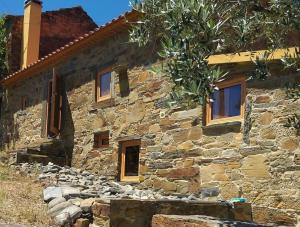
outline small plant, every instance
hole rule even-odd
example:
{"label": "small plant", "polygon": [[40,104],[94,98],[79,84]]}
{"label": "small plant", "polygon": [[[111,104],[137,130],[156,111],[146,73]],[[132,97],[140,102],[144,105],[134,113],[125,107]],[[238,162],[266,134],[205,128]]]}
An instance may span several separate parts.
{"label": "small plant", "polygon": [[287,98],[292,99],[294,102],[298,100],[299,98],[300,100],[300,85],[292,84],[293,83],[288,83],[286,86],[286,92]]}
{"label": "small plant", "polygon": [[[294,103],[295,102],[300,99],[300,85],[292,84],[293,83],[288,83],[286,86],[286,94],[287,98],[292,99]],[[287,122],[284,126],[287,127],[291,128],[295,128],[296,130],[297,135],[300,135],[300,115],[299,115],[295,113],[293,114],[295,115],[288,117]]]}
{"label": "small plant", "polygon": [[284,126],[290,128],[295,128],[296,130],[297,135],[300,135],[300,115],[296,114],[295,114],[292,116],[288,117],[287,122]]}
{"label": "small plant", "polygon": [[0,205],[3,203],[6,198],[6,193],[4,191],[0,191]]}
{"label": "small plant", "polygon": [[1,167],[1,164],[0,166],[0,181],[4,181],[8,179],[9,173],[7,168]]}

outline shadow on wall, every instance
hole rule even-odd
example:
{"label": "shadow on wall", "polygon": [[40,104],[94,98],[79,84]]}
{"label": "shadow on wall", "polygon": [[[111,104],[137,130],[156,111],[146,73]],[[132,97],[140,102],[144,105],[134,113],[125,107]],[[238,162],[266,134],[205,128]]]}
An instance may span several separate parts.
{"label": "shadow on wall", "polygon": [[[0,127],[0,137],[1,139],[0,144],[0,148],[2,151],[7,149],[8,150],[14,150],[16,145],[17,140],[20,138],[19,129],[19,124],[15,119],[13,112],[8,111],[8,102],[7,98],[4,94],[1,99],[1,107],[0,120],[1,124]],[[19,115],[24,115],[24,112],[20,112]]]}
{"label": "shadow on wall", "polygon": [[63,91],[62,98],[63,102],[62,109],[62,122],[61,129],[60,138],[63,142],[64,146],[64,150],[65,154],[64,155],[66,159],[66,165],[71,166],[73,153],[74,145],[74,135],[75,131],[74,124],[70,107],[70,105],[65,87],[65,81],[64,79],[62,80],[63,86]]}

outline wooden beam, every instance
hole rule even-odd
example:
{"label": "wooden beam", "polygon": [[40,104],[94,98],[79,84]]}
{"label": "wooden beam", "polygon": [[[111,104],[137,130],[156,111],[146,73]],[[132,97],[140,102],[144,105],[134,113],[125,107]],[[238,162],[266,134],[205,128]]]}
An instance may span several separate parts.
{"label": "wooden beam", "polygon": [[250,52],[230,53],[229,54],[213,55],[208,58],[209,65],[225,64],[240,63],[244,63],[253,61],[257,59],[263,59],[263,57],[267,55],[266,54],[270,53],[270,54],[267,58],[268,61],[277,60],[279,60],[285,57],[291,58],[295,58],[300,52],[300,47],[290,47],[292,48],[278,49],[277,49],[272,52],[271,52],[267,50],[262,50]]}

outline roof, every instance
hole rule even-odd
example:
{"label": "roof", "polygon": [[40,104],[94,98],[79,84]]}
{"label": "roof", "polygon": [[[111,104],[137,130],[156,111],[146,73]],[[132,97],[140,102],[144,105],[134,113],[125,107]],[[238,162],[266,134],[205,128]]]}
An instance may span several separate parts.
{"label": "roof", "polygon": [[62,47],[57,49],[49,54],[41,58],[37,61],[18,71],[17,71],[0,81],[1,85],[7,86],[12,84],[22,79],[32,76],[33,73],[37,73],[41,71],[45,68],[51,65],[55,65],[63,59],[79,51],[84,47],[96,41],[105,40],[110,37],[119,32],[129,28],[131,24],[127,22],[133,22],[137,20],[139,15],[137,11],[133,10],[123,14],[102,26],[98,27],[95,29],[87,33],[68,43]]}

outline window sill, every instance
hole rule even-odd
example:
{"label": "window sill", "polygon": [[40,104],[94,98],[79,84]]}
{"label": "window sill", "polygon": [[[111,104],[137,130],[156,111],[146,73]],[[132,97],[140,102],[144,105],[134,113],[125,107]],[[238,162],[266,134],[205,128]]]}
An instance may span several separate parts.
{"label": "window sill", "polygon": [[106,98],[104,100],[104,98],[99,100],[96,102],[92,104],[92,108],[99,108],[110,107],[115,105],[115,101],[114,98],[110,97]]}
{"label": "window sill", "polygon": [[214,122],[209,124],[205,126],[202,126],[203,132],[206,135],[218,135],[233,132],[238,133],[241,131],[242,119],[238,120],[236,120],[220,122]]}
{"label": "window sill", "polygon": [[140,183],[140,177],[138,176],[134,177],[125,177],[121,179],[121,182],[130,183]]}
{"label": "window sill", "polygon": [[243,121],[243,120],[242,116],[237,116],[233,117],[229,117],[218,119],[208,121],[210,122],[205,125],[207,126],[216,125],[220,125],[230,123],[239,122]]}

